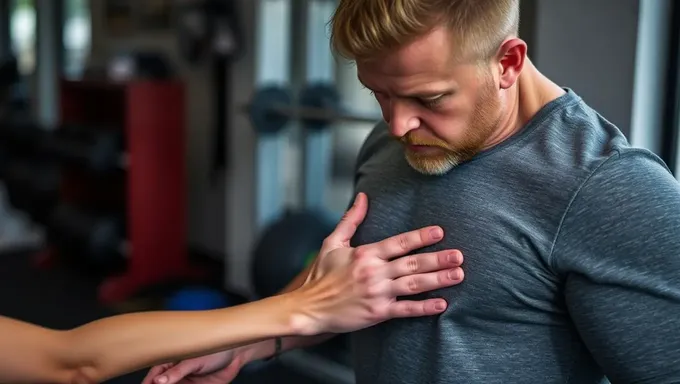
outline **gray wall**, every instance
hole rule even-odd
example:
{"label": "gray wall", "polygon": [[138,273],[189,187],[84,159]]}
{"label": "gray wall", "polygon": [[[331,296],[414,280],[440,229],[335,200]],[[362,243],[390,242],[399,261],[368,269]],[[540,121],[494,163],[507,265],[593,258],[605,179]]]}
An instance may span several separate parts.
{"label": "gray wall", "polygon": [[535,0],[536,4],[535,15],[534,46],[529,48],[530,55],[540,70],[559,84],[574,89],[587,102],[611,121],[619,126],[625,134],[630,134],[637,41],[639,0]]}

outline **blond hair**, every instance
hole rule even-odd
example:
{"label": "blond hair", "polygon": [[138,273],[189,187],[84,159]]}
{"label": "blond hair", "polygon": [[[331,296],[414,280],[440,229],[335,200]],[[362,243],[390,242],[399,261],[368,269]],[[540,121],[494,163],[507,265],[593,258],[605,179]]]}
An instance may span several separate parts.
{"label": "blond hair", "polygon": [[341,0],[331,20],[331,44],[334,51],[342,57],[352,60],[368,59],[378,54],[400,47],[440,26],[449,27],[458,49],[456,53],[468,60],[483,59],[492,57],[506,37],[518,34],[519,20],[519,0]]}

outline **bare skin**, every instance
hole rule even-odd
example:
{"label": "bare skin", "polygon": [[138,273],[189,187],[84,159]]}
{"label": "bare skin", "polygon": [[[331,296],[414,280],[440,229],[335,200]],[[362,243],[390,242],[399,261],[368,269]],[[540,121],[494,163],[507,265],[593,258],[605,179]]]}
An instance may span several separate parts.
{"label": "bare skin", "polygon": [[349,247],[348,242],[367,213],[367,196],[360,194],[355,204],[324,244],[320,256],[312,266],[309,275],[298,287],[278,296],[230,308],[196,312],[152,312],[129,314],[102,319],[68,331],[57,331],[0,316],[0,383],[95,383],[152,365],[235,348],[275,337],[292,336],[306,337],[323,333],[351,332],[392,318],[435,315],[445,311],[446,303],[442,298],[419,301],[397,301],[396,297],[458,284],[463,276],[460,267],[463,258],[459,251],[449,250],[394,259],[416,249],[436,243],[444,237],[440,227],[430,227],[406,233],[356,249]]}
{"label": "bare skin", "polygon": [[[387,53],[381,54],[369,61],[357,61],[358,79],[375,95],[392,136],[403,143],[405,155],[412,168],[424,174],[441,175],[480,152],[493,147],[513,136],[546,104],[564,94],[564,90],[539,72],[527,56],[527,44],[516,36],[510,36],[500,45],[495,56],[488,60],[477,62],[465,61],[455,47],[454,40],[446,28],[440,27],[406,45]],[[273,352],[273,342],[269,340],[232,350],[184,361],[172,366],[159,366],[150,371],[143,384],[166,384],[183,383],[214,384],[230,382],[245,363],[268,357]],[[328,340],[333,334],[309,337],[290,337],[284,339],[284,349],[302,348]],[[303,271],[283,292],[295,289],[305,282],[309,271]]]}

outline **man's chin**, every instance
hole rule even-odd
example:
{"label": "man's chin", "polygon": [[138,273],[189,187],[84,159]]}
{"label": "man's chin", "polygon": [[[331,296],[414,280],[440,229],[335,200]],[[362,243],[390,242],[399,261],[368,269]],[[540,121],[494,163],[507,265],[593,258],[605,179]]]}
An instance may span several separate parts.
{"label": "man's chin", "polygon": [[457,166],[460,162],[451,156],[427,156],[427,157],[408,151],[407,151],[405,155],[408,164],[416,171],[422,174],[430,176],[441,176],[447,173]]}

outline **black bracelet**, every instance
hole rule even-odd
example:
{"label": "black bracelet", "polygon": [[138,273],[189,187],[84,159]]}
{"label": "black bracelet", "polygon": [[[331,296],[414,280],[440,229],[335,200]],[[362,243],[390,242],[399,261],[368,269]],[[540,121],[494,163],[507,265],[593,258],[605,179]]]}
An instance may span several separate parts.
{"label": "black bracelet", "polygon": [[273,355],[264,360],[267,361],[273,360],[275,359],[281,354],[282,350],[282,338],[277,336],[274,340],[275,344],[275,349]]}

